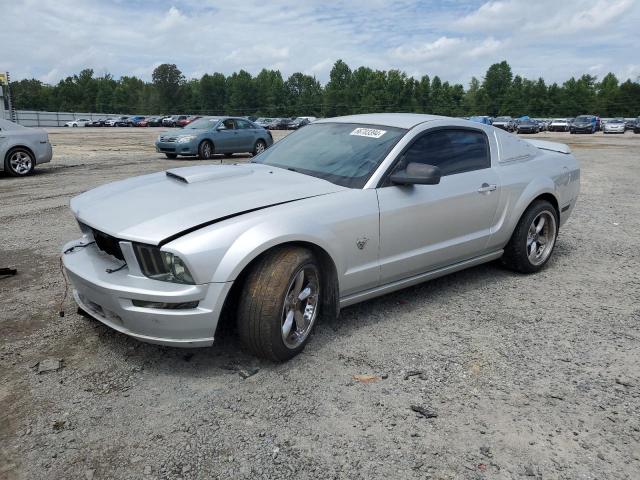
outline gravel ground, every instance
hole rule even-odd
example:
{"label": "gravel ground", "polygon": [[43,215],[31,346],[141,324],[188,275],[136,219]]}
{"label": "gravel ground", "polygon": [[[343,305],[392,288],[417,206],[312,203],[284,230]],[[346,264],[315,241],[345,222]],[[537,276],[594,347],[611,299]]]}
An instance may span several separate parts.
{"label": "gravel ground", "polygon": [[[570,143],[582,165],[582,193],[573,215],[560,234],[555,254],[545,271],[533,276],[516,275],[495,264],[481,266],[346,309],[336,322],[319,324],[304,354],[279,366],[244,355],[232,334],[218,340],[211,349],[181,350],[142,344],[78,315],[68,298],[64,318],[57,316],[64,289],[58,265],[61,244],[80,235],[67,205],[71,196],[106,182],[181,165],[202,164],[195,160],[169,161],[155,153],[151,144],[157,129],[51,129],[55,160],[27,179],[0,178],[0,266],[16,266],[20,274],[0,281],[0,479],[254,478],[631,479],[640,478],[640,258],[637,245],[640,232],[640,135],[606,136],[536,135]],[[38,374],[38,369],[55,368],[61,359],[60,369]]]}

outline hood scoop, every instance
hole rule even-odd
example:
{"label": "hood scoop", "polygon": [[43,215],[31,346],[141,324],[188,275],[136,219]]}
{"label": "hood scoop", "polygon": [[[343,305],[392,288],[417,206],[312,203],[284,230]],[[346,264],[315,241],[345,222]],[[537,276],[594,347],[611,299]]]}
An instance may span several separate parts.
{"label": "hood scoop", "polygon": [[227,179],[233,177],[246,176],[251,174],[255,171],[252,168],[245,165],[226,165],[216,166],[215,165],[205,167],[199,166],[185,167],[167,170],[165,173],[167,177],[187,184],[191,184],[199,182]]}

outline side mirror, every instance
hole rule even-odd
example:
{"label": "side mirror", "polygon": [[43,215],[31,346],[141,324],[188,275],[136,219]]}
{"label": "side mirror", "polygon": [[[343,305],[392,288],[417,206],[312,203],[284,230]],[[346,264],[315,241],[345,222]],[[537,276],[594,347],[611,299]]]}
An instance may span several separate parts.
{"label": "side mirror", "polygon": [[412,185],[416,184],[427,185],[434,185],[440,183],[441,175],[441,171],[438,167],[431,165],[411,162],[408,165],[405,170],[401,170],[394,173],[390,176],[391,182],[398,185]]}
{"label": "side mirror", "polygon": [[215,129],[218,131],[226,130],[227,129],[226,126],[222,125],[220,125]]}

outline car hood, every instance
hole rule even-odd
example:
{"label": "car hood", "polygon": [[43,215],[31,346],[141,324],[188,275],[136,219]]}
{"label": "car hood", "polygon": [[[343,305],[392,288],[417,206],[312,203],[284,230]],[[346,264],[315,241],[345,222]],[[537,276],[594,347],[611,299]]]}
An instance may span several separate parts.
{"label": "car hood", "polygon": [[240,214],[302,199],[341,191],[345,188],[317,178],[283,169],[257,164],[214,165],[178,168],[112,183],[91,190],[73,198],[70,205],[78,221],[117,238],[156,245],[183,232]]}

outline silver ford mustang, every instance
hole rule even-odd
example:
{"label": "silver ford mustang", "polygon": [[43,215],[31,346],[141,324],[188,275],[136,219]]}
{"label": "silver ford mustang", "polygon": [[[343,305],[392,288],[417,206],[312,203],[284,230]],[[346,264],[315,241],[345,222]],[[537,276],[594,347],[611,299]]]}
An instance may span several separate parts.
{"label": "silver ford mustang", "polygon": [[368,114],[320,120],[286,137],[246,164],[179,168],[108,184],[72,198],[71,206],[84,236],[63,246],[63,262],[74,289],[74,298],[82,310],[112,328],[146,342],[183,347],[211,346],[220,318],[233,318],[245,347],[256,355],[281,362],[302,351],[319,316],[336,318],[340,308],[456,271],[500,258],[507,267],[528,274],[542,269],[552,254],[559,230],[572,212],[579,192],[580,167],[566,145],[540,141],[527,141],[490,126],[458,119],[416,114]]}

